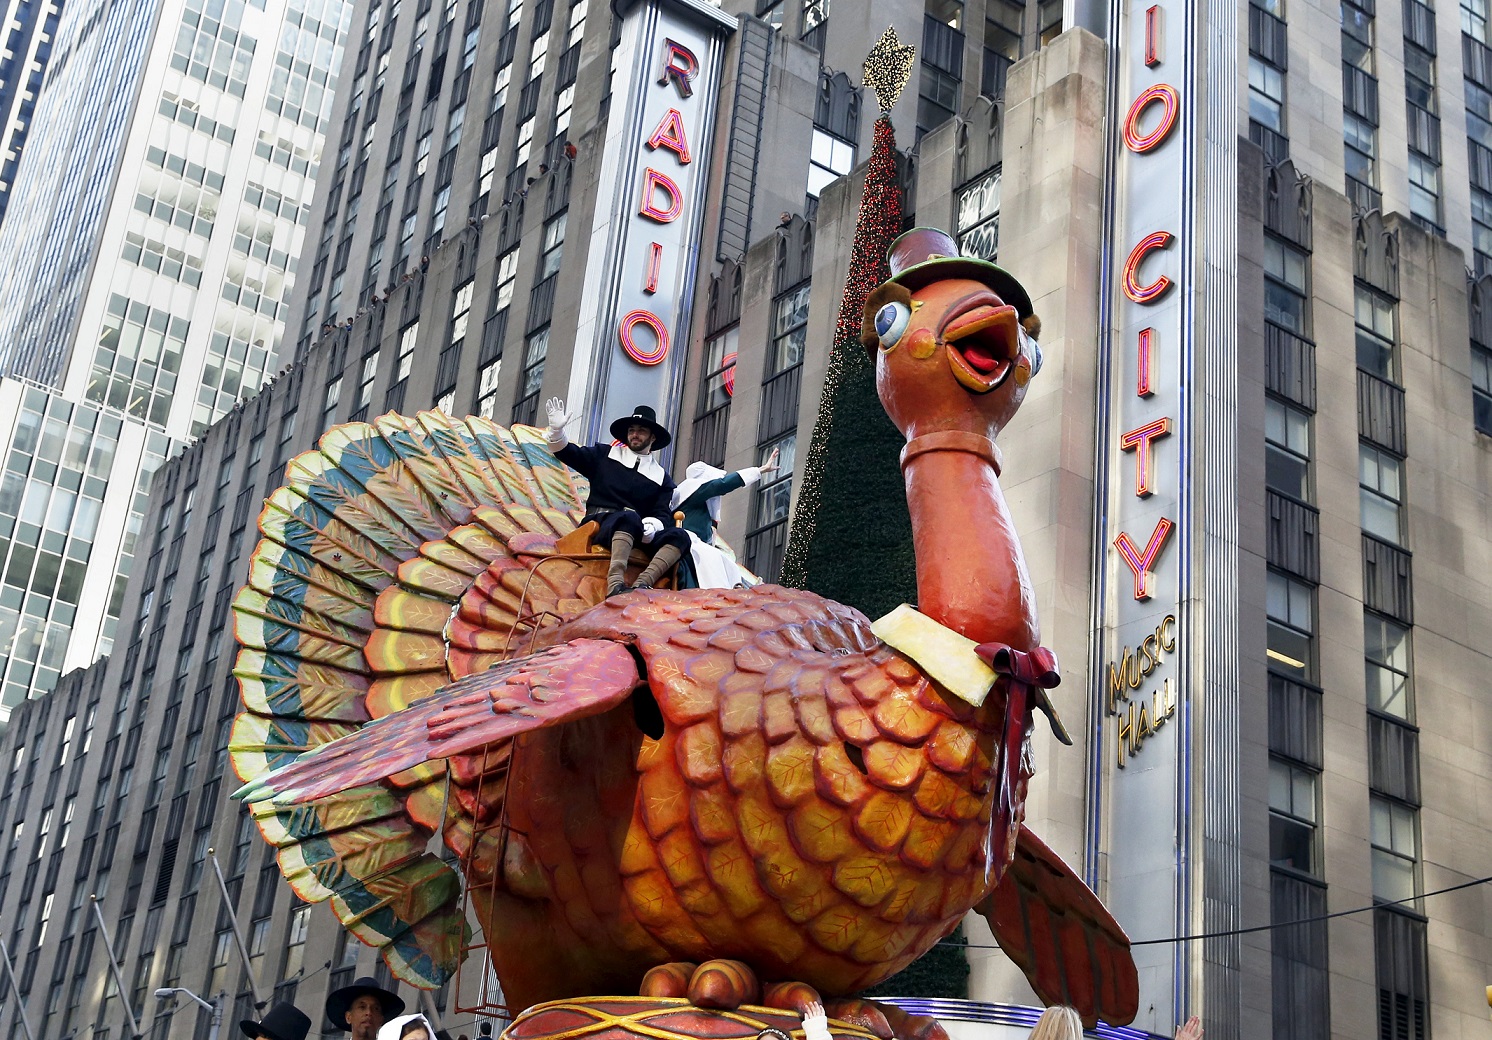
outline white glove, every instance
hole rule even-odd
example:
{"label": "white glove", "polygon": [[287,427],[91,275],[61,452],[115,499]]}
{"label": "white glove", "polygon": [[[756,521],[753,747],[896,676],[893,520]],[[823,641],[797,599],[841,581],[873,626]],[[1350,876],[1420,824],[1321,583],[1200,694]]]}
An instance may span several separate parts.
{"label": "white glove", "polygon": [[560,446],[567,442],[565,427],[574,420],[575,416],[567,412],[562,398],[552,397],[545,402],[548,423],[547,440],[553,444]]}
{"label": "white glove", "polygon": [[555,396],[546,401],[545,406],[548,419],[548,424],[551,429],[562,429],[575,420],[576,416],[567,411],[563,399]]}
{"label": "white glove", "polygon": [[664,526],[662,522],[656,518],[649,516],[642,519],[643,535],[642,540],[644,544],[649,544],[653,541],[654,537],[662,531]]}
{"label": "white glove", "polygon": [[803,1016],[803,1024],[805,1040],[831,1040],[832,1035],[827,1027],[827,1016],[823,1007],[818,1001],[810,1003]]}

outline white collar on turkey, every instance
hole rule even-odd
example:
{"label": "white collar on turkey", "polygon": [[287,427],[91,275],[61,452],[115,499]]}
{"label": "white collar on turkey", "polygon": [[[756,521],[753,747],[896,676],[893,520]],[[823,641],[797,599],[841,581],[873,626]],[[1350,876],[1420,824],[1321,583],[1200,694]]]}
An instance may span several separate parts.
{"label": "white collar on turkey", "polygon": [[637,454],[624,444],[614,444],[610,450],[609,458],[632,470],[636,471],[654,483],[661,486],[665,478],[664,470],[653,453]]}
{"label": "white collar on turkey", "polygon": [[907,604],[902,604],[871,624],[872,631],[879,639],[919,665],[924,672],[954,694],[978,708],[988,695],[997,677],[992,668],[976,654],[974,641],[928,617]]}

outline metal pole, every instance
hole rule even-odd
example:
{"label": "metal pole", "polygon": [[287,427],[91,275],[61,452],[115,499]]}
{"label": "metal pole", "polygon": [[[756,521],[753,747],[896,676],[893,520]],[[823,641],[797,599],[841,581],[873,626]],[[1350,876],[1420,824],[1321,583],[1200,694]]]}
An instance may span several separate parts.
{"label": "metal pole", "polygon": [[218,1040],[220,1028],[223,1016],[223,1011],[226,995],[222,990],[212,1000],[212,1020],[208,1040]]}
{"label": "metal pole", "polygon": [[[11,983],[12,989],[16,991],[16,999],[20,1020],[27,1040],[34,1040],[34,1035],[31,1029],[26,1012],[25,1003],[20,994],[17,978],[4,940],[0,940],[0,956]],[[1488,992],[1492,992],[1491,987]]]}
{"label": "metal pole", "polygon": [[131,1032],[131,1037],[139,1037],[140,1030],[130,1003],[129,993],[112,947],[112,939],[98,904],[98,898],[96,894],[90,896],[99,927],[104,939],[105,948],[116,984],[119,991]]}
{"label": "metal pole", "polygon": [[224,876],[215,854],[215,849],[209,848],[207,852],[213,866],[225,907],[229,910],[230,926],[250,985],[256,1008],[262,1007],[264,1002],[259,995],[259,988],[246,944],[240,930],[236,915],[236,908],[229,893]]}

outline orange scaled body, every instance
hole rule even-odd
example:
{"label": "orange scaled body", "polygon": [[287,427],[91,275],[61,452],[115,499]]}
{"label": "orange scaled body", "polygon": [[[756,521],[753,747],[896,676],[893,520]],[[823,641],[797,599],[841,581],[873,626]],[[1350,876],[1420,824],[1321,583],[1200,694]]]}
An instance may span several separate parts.
{"label": "orange scaled body", "polygon": [[672,960],[741,959],[766,979],[799,979],[831,994],[853,993],[896,972],[946,934],[991,886],[992,809],[991,769],[1004,700],[998,690],[979,711],[942,693],[901,656],[875,639],[863,615],[808,593],[770,586],[754,590],[692,590],[617,597],[547,634],[546,643],[585,638],[626,642],[641,652],[657,709],[634,698],[604,715],[514,738],[507,773],[508,846],[493,890],[473,878],[479,901],[489,891],[486,928],[505,992],[520,1005],[580,993],[633,991],[646,966]]}

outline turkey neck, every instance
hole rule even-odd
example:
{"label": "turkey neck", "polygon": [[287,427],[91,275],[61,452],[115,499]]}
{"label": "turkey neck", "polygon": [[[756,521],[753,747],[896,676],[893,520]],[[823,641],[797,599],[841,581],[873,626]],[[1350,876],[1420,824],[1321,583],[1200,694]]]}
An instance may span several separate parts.
{"label": "turkey neck", "polygon": [[978,643],[997,641],[1028,652],[1040,643],[1034,596],[1019,542],[999,480],[998,454],[990,437],[966,431],[941,431],[912,438],[902,452],[902,466],[914,540],[919,611]]}

